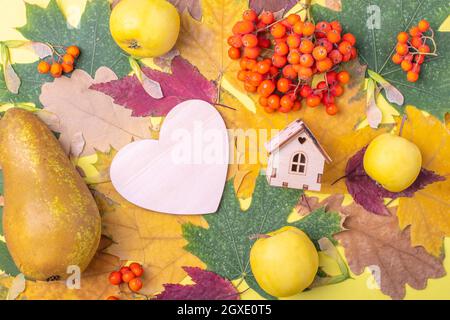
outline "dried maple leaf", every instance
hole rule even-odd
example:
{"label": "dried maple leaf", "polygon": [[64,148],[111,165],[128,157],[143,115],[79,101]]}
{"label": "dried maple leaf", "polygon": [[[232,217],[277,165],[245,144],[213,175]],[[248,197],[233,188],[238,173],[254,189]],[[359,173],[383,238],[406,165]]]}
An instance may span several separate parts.
{"label": "dried maple leaf", "polygon": [[[323,110],[303,106],[301,110],[296,112],[291,112],[287,114],[277,113],[268,114],[258,105],[255,112],[250,111],[238,100],[226,91],[221,94],[221,103],[232,108],[218,108],[226,123],[227,128],[231,129],[230,135],[234,133],[238,135],[244,133],[248,142],[253,136],[259,141],[245,144],[239,144],[235,149],[235,156],[229,169],[229,178],[237,176],[242,182],[237,196],[245,198],[252,195],[254,187],[254,183],[260,171],[267,163],[267,152],[263,144],[269,140],[280,130],[296,119],[302,119],[310,128],[320,143],[331,157],[333,161],[325,166],[322,182],[322,191],[326,193],[347,193],[343,180],[333,185],[332,183],[345,174],[345,166],[349,157],[366,145],[376,136],[386,131],[384,129],[374,130],[367,128],[359,130],[355,129],[364,116],[365,112],[365,96],[361,92],[365,74],[365,67],[354,61],[346,64],[346,68],[352,76],[352,80],[347,86],[343,95],[337,101],[337,105],[341,106],[340,111],[336,116],[330,117]],[[235,174],[244,171],[249,171],[244,178]],[[256,100],[256,95],[250,96]],[[240,157],[240,163],[236,160]]]}
{"label": "dried maple leaf", "polygon": [[[436,182],[427,186],[423,189],[416,192],[413,198],[400,198],[398,212],[399,224],[402,229],[411,224],[411,239],[414,246],[424,246],[426,250],[436,256],[440,255],[442,248],[443,238],[450,235],[450,130],[441,122],[433,116],[427,116],[419,110],[409,106],[405,111],[408,118],[403,127],[402,136],[414,143],[419,147],[422,155],[422,166],[426,169],[433,171],[446,179],[445,181]],[[401,118],[397,118],[397,126],[399,127],[401,122]]]}
{"label": "dried maple leaf", "polygon": [[366,147],[359,151],[348,161],[345,174],[346,174],[346,185],[349,192],[352,196],[356,203],[361,205],[367,210],[376,214],[385,215],[390,215],[389,211],[382,200],[385,198],[395,199],[401,197],[413,197],[415,193],[430,184],[439,181],[444,181],[445,178],[436,174],[432,171],[422,168],[414,183],[406,189],[400,192],[391,192],[385,189],[368,176],[364,169],[363,160],[366,149]]}
{"label": "dried maple leaf", "polygon": [[103,194],[112,201],[114,205],[108,206],[109,210],[102,212],[103,231],[115,242],[105,251],[126,260],[139,261],[143,263],[145,270],[143,279],[144,287],[140,292],[147,294],[153,294],[162,290],[165,283],[176,283],[185,278],[186,274],[181,267],[185,265],[203,267],[203,263],[197,258],[183,249],[187,242],[183,239],[181,227],[183,223],[189,222],[205,226],[203,218],[199,216],[182,216],[163,214],[142,209],[126,201],[115,191],[111,183],[105,183],[94,186],[95,190]]}
{"label": "dried maple leaf", "polygon": [[340,194],[335,194],[328,197],[321,201],[316,197],[307,197],[306,195],[300,198],[299,202],[295,208],[300,216],[305,216],[316,210],[320,208],[325,208],[326,211],[331,212],[340,212],[342,208],[342,203],[344,199],[344,196]]}
{"label": "dried maple leaf", "polygon": [[205,77],[210,80],[217,80],[220,86],[220,81],[226,72],[234,75],[239,69],[238,63],[228,58],[227,52],[229,47],[227,43],[227,35],[229,35],[235,22],[241,18],[241,14],[247,7],[247,1],[209,0],[202,0],[201,4],[203,11],[203,17],[202,22],[195,20],[189,13],[185,12],[181,13],[181,28],[180,33],[176,47],[180,51],[181,55],[198,68]]}
{"label": "dried maple leaf", "polygon": [[118,79],[112,71],[104,66],[97,70],[94,81],[84,70],[75,70],[70,78],[65,76],[43,85],[40,100],[45,110],[54,113],[60,120],[60,126],[58,130],[61,134],[59,139],[64,149],[68,152],[74,135],[81,132],[86,142],[82,155],[87,155],[95,153],[95,149],[105,152],[109,150],[110,146],[119,149],[134,139],[141,139],[150,137],[150,120],[146,118],[137,118],[131,117],[131,111],[113,103],[110,97],[100,92],[88,89],[94,83],[103,82]]}
{"label": "dried maple leaf", "polygon": [[398,222],[393,208],[392,216],[382,216],[371,214],[355,203],[343,209],[343,213],[347,215],[344,226],[347,230],[340,233],[334,237],[344,246],[347,260],[352,271],[358,275],[362,274],[367,266],[375,272],[375,279],[379,281],[380,290],[394,299],[402,299],[406,292],[405,288],[406,284],[416,289],[424,289],[427,283],[427,279],[444,277],[445,273],[441,258],[437,258],[427,253],[423,247],[411,247],[409,228],[402,231],[398,228]]}
{"label": "dried maple leaf", "polygon": [[223,278],[213,272],[191,267],[183,267],[195,284],[191,285],[169,284],[164,284],[164,291],[156,296],[156,300],[239,300],[239,294],[230,281]]}
{"label": "dried maple leaf", "polygon": [[187,61],[179,56],[172,59],[172,72],[171,74],[147,68],[143,68],[143,73],[149,78],[159,83],[162,88],[164,97],[160,99],[156,99],[147,94],[136,76],[127,76],[119,80],[114,80],[107,82],[93,84],[90,88],[104,93],[112,97],[115,103],[123,106],[132,110],[132,116],[165,116],[170,110],[183,101],[191,99],[200,99],[211,103],[215,103],[217,90],[214,83],[205,79],[198,71],[198,70]]}

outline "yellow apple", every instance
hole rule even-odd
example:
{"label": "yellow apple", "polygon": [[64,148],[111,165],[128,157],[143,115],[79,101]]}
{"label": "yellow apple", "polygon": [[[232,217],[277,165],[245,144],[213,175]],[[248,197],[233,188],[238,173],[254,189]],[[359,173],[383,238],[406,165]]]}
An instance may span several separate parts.
{"label": "yellow apple", "polygon": [[115,41],[121,48],[132,56],[143,57],[155,57],[163,55],[172,49],[177,40],[180,28],[180,17],[177,10],[172,4],[165,0],[122,0],[113,8],[110,18],[110,29],[112,36]]}
{"label": "yellow apple", "polygon": [[404,138],[397,135],[386,133],[375,138],[369,145],[365,153],[363,161],[364,169],[369,176],[383,186],[387,190],[393,192],[399,192],[409,187],[416,179],[420,172],[422,163],[422,158],[420,150],[415,144]]}
{"label": "yellow apple", "polygon": [[318,254],[314,245],[305,233],[299,229],[291,226],[287,226],[275,231],[267,234],[268,238],[261,238],[256,241],[252,247],[250,253],[250,263],[253,274],[260,287],[270,295],[278,297],[287,297],[301,292],[312,283],[318,270],[319,260]]}

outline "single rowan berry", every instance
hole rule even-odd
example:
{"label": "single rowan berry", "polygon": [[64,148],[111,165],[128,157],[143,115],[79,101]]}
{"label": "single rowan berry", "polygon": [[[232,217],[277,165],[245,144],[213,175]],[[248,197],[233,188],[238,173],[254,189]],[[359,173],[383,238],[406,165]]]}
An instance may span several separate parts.
{"label": "single rowan berry", "polygon": [[338,112],[339,111],[337,106],[333,103],[326,105],[326,113],[329,115],[333,116],[337,114]]}
{"label": "single rowan berry", "polygon": [[277,23],[271,27],[271,33],[274,38],[281,38],[285,36],[286,34],[286,28],[283,24],[279,23]]}
{"label": "single rowan berry", "polygon": [[312,52],[314,48],[314,44],[311,40],[305,39],[303,39],[300,44],[299,49],[300,52],[303,53],[312,53]]}
{"label": "single rowan berry", "polygon": [[351,79],[350,74],[346,71],[342,71],[338,73],[337,74],[337,80],[342,84],[347,84],[350,80]]}
{"label": "single rowan berry", "polygon": [[333,63],[331,59],[327,57],[325,59],[318,61],[316,61],[316,67],[318,71],[322,73],[323,72],[329,71],[333,66]]}
{"label": "single rowan berry", "polygon": [[400,32],[397,36],[397,41],[400,43],[405,43],[409,40],[409,36],[408,33],[407,33],[403,31],[404,32]]}
{"label": "single rowan berry", "polygon": [[419,74],[417,72],[413,72],[412,70],[407,72],[407,81],[412,82],[416,82],[419,78]]}
{"label": "single rowan berry", "polygon": [[286,56],[289,52],[289,48],[287,44],[283,42],[282,43],[278,43],[274,48],[275,55],[276,54],[282,56]]}
{"label": "single rowan berry", "polygon": [[275,20],[273,13],[269,11],[263,11],[259,17],[259,18],[263,23],[267,25],[272,24]]}
{"label": "single rowan berry", "polygon": [[270,107],[272,109],[277,110],[279,108],[280,104],[280,97],[278,95],[274,94],[273,94],[268,97],[268,107]]}
{"label": "single rowan berry", "polygon": [[108,278],[109,282],[113,285],[120,285],[118,284],[122,283],[122,274],[118,271],[114,271],[110,273]]}
{"label": "single rowan berry", "polygon": [[356,40],[355,36],[351,33],[347,33],[343,35],[342,38],[343,41],[347,41],[352,46],[354,46],[356,44]]}
{"label": "single rowan berry", "polygon": [[334,65],[336,65],[342,62],[343,56],[340,52],[339,50],[335,49],[331,51],[328,56],[332,61]]}
{"label": "single rowan berry", "polygon": [[292,80],[297,79],[298,75],[298,73],[292,65],[289,64],[285,66],[282,71],[283,76],[287,78]]}
{"label": "single rowan berry", "polygon": [[291,81],[288,79],[284,78],[280,78],[277,82],[277,90],[283,93],[285,93],[290,90]]}
{"label": "single rowan berry", "polygon": [[404,60],[401,62],[401,66],[402,70],[406,72],[411,70],[413,66],[413,65],[410,61],[406,60]]}
{"label": "single rowan berry", "polygon": [[411,46],[413,46],[415,48],[419,48],[422,44],[422,42],[421,37],[417,36],[416,37],[412,37],[411,40]]}
{"label": "single rowan berry", "polygon": [[38,72],[42,74],[45,74],[49,72],[51,67],[50,68],[50,64],[46,61],[42,60],[43,61],[40,61],[37,67]]}
{"label": "single rowan berry", "polygon": [[308,80],[313,76],[313,72],[312,68],[308,67],[300,66],[298,72],[298,77],[303,80]]}
{"label": "single rowan berry", "polygon": [[50,73],[54,78],[58,78],[61,77],[63,70],[61,64],[55,62],[55,63],[52,64],[50,69]]}
{"label": "single rowan berry", "polygon": [[327,58],[327,52],[325,48],[326,47],[318,46],[314,48],[312,54],[314,58],[318,61],[325,60],[323,59]]}
{"label": "single rowan berry", "polygon": [[393,63],[397,64],[401,64],[402,60],[403,62],[404,57],[401,55],[397,53],[395,53],[392,57],[392,59]]}
{"label": "single rowan berry", "polygon": [[308,21],[305,21],[303,25],[303,35],[306,36],[310,36],[314,34],[315,30],[315,25],[312,23]]}
{"label": "single rowan berry", "polygon": [[242,44],[246,47],[252,48],[257,46],[258,44],[258,38],[253,34],[246,34],[242,36]]}
{"label": "single rowan berry", "polygon": [[338,97],[340,97],[344,92],[344,90],[342,86],[338,84],[336,84],[331,87],[330,92],[333,96]]}
{"label": "single rowan berry", "polygon": [[327,33],[332,30],[330,25],[329,23],[325,21],[321,21],[316,24],[315,29],[316,36],[319,38],[322,38],[327,37]]}
{"label": "single rowan berry", "polygon": [[409,52],[407,44],[403,43],[398,43],[396,46],[396,52],[400,55],[404,56],[405,55]]}
{"label": "single rowan berry", "polygon": [[261,48],[257,47],[249,48],[251,47],[245,47],[243,52],[243,56],[250,59],[254,59],[258,58],[261,52]]}
{"label": "single rowan berry", "polygon": [[304,23],[303,21],[298,21],[293,27],[293,32],[299,35],[303,35],[303,31]]}
{"label": "single rowan berry", "polygon": [[321,104],[321,99],[318,95],[312,94],[306,98],[306,102],[307,106],[312,107],[316,107]]}
{"label": "single rowan berry", "polygon": [[428,31],[428,30],[430,27],[430,25],[428,21],[424,19],[423,18],[420,22],[419,20],[418,27],[419,31],[424,32]]}
{"label": "single rowan berry", "polygon": [[127,271],[122,274],[122,281],[126,283],[127,283],[136,277],[132,271],[130,270],[131,271]]}
{"label": "single rowan berry", "polygon": [[132,279],[128,284],[130,290],[135,291],[133,292],[137,292],[142,289],[143,284],[141,278],[137,277],[137,278]]}
{"label": "single rowan berry", "polygon": [[308,85],[303,85],[300,90],[300,96],[304,98],[306,98],[310,96],[313,92],[312,88]]}
{"label": "single rowan berry", "polygon": [[241,53],[240,49],[234,47],[230,47],[228,50],[228,55],[230,59],[236,60],[240,59],[241,55]]}
{"label": "single rowan berry", "polygon": [[288,36],[286,42],[290,49],[291,48],[298,48],[300,44],[301,40],[299,35],[295,34],[292,34]]}
{"label": "single rowan berry", "polygon": [[256,21],[258,17],[257,14],[254,10],[250,9],[249,9],[245,11],[244,11],[242,16],[244,20],[252,22],[254,22]]}
{"label": "single rowan berry", "polygon": [[290,14],[286,19],[288,23],[292,26],[293,26],[302,19],[300,17],[298,14]]}
{"label": "single rowan berry", "polygon": [[266,79],[268,80],[263,80],[259,86],[258,85],[257,91],[259,95],[264,97],[268,97],[273,93],[275,89],[275,85],[273,82],[273,81]]}
{"label": "single rowan berry", "polygon": [[335,30],[339,32],[340,34],[342,31],[342,26],[339,21],[335,20],[335,21],[330,22],[330,27],[331,25],[332,30]]}
{"label": "single rowan berry", "polygon": [[339,32],[336,30],[329,30],[331,31],[327,32],[327,39],[332,43],[336,43],[340,42],[341,38],[340,32]]}
{"label": "single rowan berry", "polygon": [[272,62],[273,66],[278,67],[276,68],[281,68],[285,66],[287,62],[287,58],[285,56],[277,55],[279,54],[274,54],[272,57]]}
{"label": "single rowan berry", "polygon": [[69,73],[73,71],[74,69],[74,68],[73,64],[62,63],[61,66],[63,70],[64,73]]}
{"label": "single rowan berry", "polygon": [[311,67],[314,63],[315,61],[312,55],[308,53],[304,54],[303,53],[300,57],[300,61],[299,62],[301,66],[306,67]]}
{"label": "single rowan berry", "polygon": [[343,55],[350,53],[351,53],[352,46],[351,43],[345,40],[339,44],[338,49]]}
{"label": "single rowan berry", "polygon": [[66,53],[72,55],[75,59],[79,57],[80,53],[80,50],[77,46],[73,45],[66,48]]}
{"label": "single rowan berry", "polygon": [[287,57],[287,61],[291,64],[295,65],[300,63],[301,56],[299,52],[295,50],[291,50],[288,55]]}
{"label": "single rowan berry", "polygon": [[74,64],[75,60],[75,59],[72,55],[68,54],[65,54],[62,59],[63,61],[63,63],[70,64],[70,65]]}

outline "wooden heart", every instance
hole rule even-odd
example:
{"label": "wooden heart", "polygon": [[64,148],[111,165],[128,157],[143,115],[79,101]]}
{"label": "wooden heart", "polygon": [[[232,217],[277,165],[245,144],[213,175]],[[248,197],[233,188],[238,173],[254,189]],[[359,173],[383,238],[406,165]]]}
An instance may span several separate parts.
{"label": "wooden heart", "polygon": [[304,137],[299,137],[298,140],[301,144],[304,144],[306,140],[306,138]]}
{"label": "wooden heart", "polygon": [[214,107],[208,103],[201,100],[189,100],[181,103],[171,110],[165,119],[160,132],[160,140],[140,140],[127,145],[118,152],[111,165],[110,174],[112,182],[117,191],[127,200],[136,205],[154,211],[175,214],[203,214],[216,212],[219,205],[226,180],[229,152],[229,145],[227,132],[223,119]]}

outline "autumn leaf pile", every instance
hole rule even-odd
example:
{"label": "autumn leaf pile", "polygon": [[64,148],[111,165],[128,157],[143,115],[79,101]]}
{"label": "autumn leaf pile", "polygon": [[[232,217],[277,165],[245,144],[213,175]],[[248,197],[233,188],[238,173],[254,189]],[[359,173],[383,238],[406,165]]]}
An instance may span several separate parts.
{"label": "autumn leaf pile", "polygon": [[[389,57],[398,33],[423,16],[436,31],[450,13],[450,7],[446,1],[405,1],[400,24],[396,12],[399,1],[375,0],[374,4],[384,9],[382,29],[368,30],[365,26],[367,11],[357,0],[313,1],[312,14],[316,21],[339,20],[345,28],[356,35],[360,59],[344,64],[352,79],[338,101],[342,108],[334,118],[305,107],[288,114],[269,114],[257,106],[257,96],[243,92],[235,76],[240,66],[227,57],[227,35],[246,9],[278,11],[284,14],[297,5],[297,1],[225,0],[171,0],[181,14],[181,31],[176,47],[167,55],[151,61],[135,61],[138,67],[113,43],[108,26],[110,3],[106,0],[89,1],[78,28],[69,28],[55,0],[51,0],[47,8],[27,4],[27,24],[18,30],[33,43],[78,44],[82,53],[73,74],[55,80],[35,72],[37,64],[8,64],[22,81],[17,94],[8,90],[4,67],[0,72],[0,113],[13,106],[31,109],[56,132],[63,147],[90,186],[102,214],[103,238],[97,254],[82,278],[82,289],[69,291],[63,282],[37,282],[26,280],[25,286],[0,236],[0,268],[5,274],[0,277],[0,297],[9,295],[22,299],[103,299],[112,294],[124,299],[236,299],[249,288],[266,298],[271,298],[258,286],[249,268],[248,256],[255,234],[267,233],[286,225],[293,225],[305,231],[319,250],[325,251],[320,239],[328,239],[331,247],[342,246],[348,266],[355,276],[362,274],[366,268],[378,266],[380,290],[393,299],[404,299],[407,285],[415,289],[425,289],[428,279],[445,277],[443,240],[450,235],[450,121],[445,122],[448,104],[449,33],[437,31],[435,37],[440,57],[427,63],[417,84],[407,84]],[[117,150],[134,140],[156,138],[164,116],[178,103],[188,99],[202,99],[214,105],[223,117],[228,129],[258,129],[258,145],[233,143],[235,157],[229,167],[227,184],[217,213],[204,216],[173,216],[141,209],[124,200],[114,189],[109,179],[109,166]],[[323,171],[321,201],[299,190],[271,188],[260,174],[267,161],[264,145],[276,132],[300,117],[305,121],[333,160]],[[361,172],[361,159],[364,149],[373,138],[391,130],[398,134],[402,125],[401,135],[419,146],[423,159],[421,178],[412,188],[401,194],[387,194]],[[130,261],[137,261],[145,267],[144,286],[140,293],[120,292],[107,282],[107,274]],[[406,101],[393,106],[407,119],[402,123],[402,116],[373,128],[361,125],[370,114],[367,110],[378,112],[379,90],[390,101],[393,86]],[[255,151],[263,160],[257,164],[250,163],[244,156]],[[315,283],[336,283],[320,271]],[[163,96],[153,96],[143,80],[160,91]],[[343,194],[350,194],[355,202],[343,205]],[[94,156],[94,163],[87,163],[85,156]],[[348,279],[344,271],[338,281]],[[248,209],[244,210],[242,200],[247,200]],[[4,192],[0,177],[0,195]]]}

